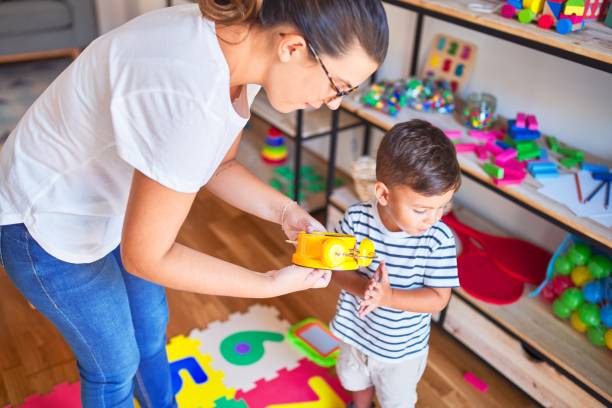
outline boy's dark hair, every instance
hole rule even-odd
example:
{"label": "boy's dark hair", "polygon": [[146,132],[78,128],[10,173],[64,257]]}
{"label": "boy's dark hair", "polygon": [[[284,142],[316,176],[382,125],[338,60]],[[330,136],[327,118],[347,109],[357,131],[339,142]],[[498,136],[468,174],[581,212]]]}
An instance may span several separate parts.
{"label": "boy's dark hair", "polygon": [[460,167],[456,155],[456,151],[453,144],[440,129],[425,121],[417,119],[395,125],[385,136],[380,145],[377,155],[376,172],[377,180],[382,182],[389,187],[396,186],[406,186],[420,194],[427,196],[440,195],[452,190],[457,190],[461,183]]}

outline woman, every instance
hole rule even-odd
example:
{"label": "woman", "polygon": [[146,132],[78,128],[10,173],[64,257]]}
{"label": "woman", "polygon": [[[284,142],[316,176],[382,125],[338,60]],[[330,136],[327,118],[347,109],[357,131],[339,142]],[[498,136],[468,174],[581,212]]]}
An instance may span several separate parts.
{"label": "woman", "polygon": [[75,353],[80,371],[83,403],[87,407],[131,406],[133,391],[143,406],[175,406],[165,348],[165,332],[168,315],[164,287],[201,293],[245,297],[270,297],[304,289],[327,286],[330,273],[291,266],[262,274],[239,267],[178,244],[174,241],[198,190],[204,186],[217,196],[239,209],[279,224],[290,239],[300,230],[322,228],[308,213],[252,175],[234,159],[253,94],[247,94],[247,83],[263,86],[273,107],[282,112],[325,104],[336,110],[342,98],[374,72],[384,59],[388,43],[388,27],[380,0],[200,0],[198,4],[175,7],[148,13],[97,39],[59,76],[27,112],[9,138],[0,155],[0,258],[9,276],[27,299],[56,325]]}

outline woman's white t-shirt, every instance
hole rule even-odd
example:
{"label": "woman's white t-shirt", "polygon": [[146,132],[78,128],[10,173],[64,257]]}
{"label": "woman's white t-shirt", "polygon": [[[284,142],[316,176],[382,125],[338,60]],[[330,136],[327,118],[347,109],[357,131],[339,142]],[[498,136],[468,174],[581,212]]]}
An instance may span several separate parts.
{"label": "woman's white t-shirt", "polygon": [[167,187],[180,192],[196,192],[210,179],[247,121],[249,106],[258,88],[243,89],[241,96],[232,104],[229,93],[229,69],[216,36],[214,23],[204,19],[195,4],[154,11],[139,17],[94,41],[49,87],[25,114],[0,151],[0,225],[24,223],[35,240],[51,255],[70,263],[87,263],[102,258],[119,244],[133,170],[139,171]]}

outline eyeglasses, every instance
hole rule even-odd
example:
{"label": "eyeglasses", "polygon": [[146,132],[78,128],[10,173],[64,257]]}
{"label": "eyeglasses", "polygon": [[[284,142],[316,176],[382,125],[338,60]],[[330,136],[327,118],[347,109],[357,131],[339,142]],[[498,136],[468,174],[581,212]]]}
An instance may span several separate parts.
{"label": "eyeglasses", "polygon": [[348,90],[341,90],[337,85],[330,74],[328,70],[310,43],[311,42],[307,42],[309,48],[312,53],[322,68],[329,80],[332,88],[336,91],[336,95],[327,100],[326,103],[329,103],[339,98],[345,97],[355,91],[359,85],[350,87]]}

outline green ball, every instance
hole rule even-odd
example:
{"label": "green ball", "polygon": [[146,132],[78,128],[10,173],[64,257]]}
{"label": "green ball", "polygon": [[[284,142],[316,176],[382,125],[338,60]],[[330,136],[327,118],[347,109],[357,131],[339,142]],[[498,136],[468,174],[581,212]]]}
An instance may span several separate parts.
{"label": "green ball", "polygon": [[553,310],[556,316],[562,319],[566,319],[570,317],[572,310],[559,298],[552,303]]}
{"label": "green ball", "polygon": [[584,298],[581,289],[575,288],[569,288],[564,291],[561,296],[561,301],[569,308],[573,311],[577,308],[584,302]]}
{"label": "green ball", "polygon": [[591,255],[591,248],[587,245],[583,243],[578,243],[571,246],[568,253],[569,258],[575,265],[579,266],[587,264]]}
{"label": "green ball", "polygon": [[566,276],[570,274],[573,269],[574,265],[573,264],[567,255],[561,255],[556,258],[554,265],[555,269],[555,271],[560,275],[564,275]]}
{"label": "green ball", "polygon": [[591,258],[588,264],[588,268],[594,278],[599,279],[605,278],[609,276],[612,269],[612,263],[609,258],[601,255],[597,255]]}
{"label": "green ball", "polygon": [[599,308],[596,304],[588,303],[583,303],[578,309],[579,318],[584,324],[591,327],[598,326],[600,323],[600,319]]}
{"label": "green ball", "polygon": [[606,344],[605,341],[605,337],[606,329],[602,326],[596,326],[594,327],[589,327],[587,330],[587,336],[590,342],[595,345],[598,346],[603,346]]}

